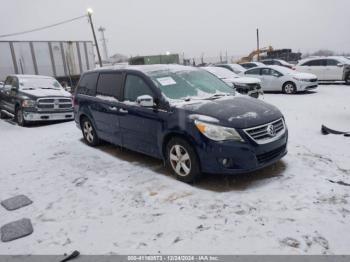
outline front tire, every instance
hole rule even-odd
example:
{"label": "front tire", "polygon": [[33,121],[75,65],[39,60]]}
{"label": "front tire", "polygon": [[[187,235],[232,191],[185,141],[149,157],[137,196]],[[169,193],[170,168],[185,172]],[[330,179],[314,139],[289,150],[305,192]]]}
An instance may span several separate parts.
{"label": "front tire", "polygon": [[259,97],[259,93],[257,92],[250,94],[250,98],[251,97],[258,99]]}
{"label": "front tire", "polygon": [[282,89],[283,93],[288,94],[295,94],[297,92],[296,85],[292,82],[287,82],[283,85]]}
{"label": "front tire", "polygon": [[99,143],[99,139],[97,136],[96,130],[95,129],[91,122],[88,118],[84,117],[81,122],[81,127],[84,139],[88,145],[93,146],[97,146]]}
{"label": "front tire", "polygon": [[170,169],[175,177],[182,182],[191,183],[199,179],[201,175],[198,158],[192,146],[185,140],[181,138],[176,137],[171,139],[168,143],[166,148],[167,156],[167,164]]}
{"label": "front tire", "polygon": [[27,123],[25,119],[24,118],[23,113],[23,109],[19,106],[18,106],[15,111],[15,119],[18,125],[23,127],[27,125]]}

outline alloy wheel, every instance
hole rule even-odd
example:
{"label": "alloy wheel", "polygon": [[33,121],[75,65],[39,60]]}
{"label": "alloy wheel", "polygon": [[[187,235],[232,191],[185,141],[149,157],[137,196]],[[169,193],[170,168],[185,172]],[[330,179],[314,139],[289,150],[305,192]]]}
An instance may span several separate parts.
{"label": "alloy wheel", "polygon": [[285,92],[285,93],[289,94],[293,94],[295,90],[294,90],[295,88],[293,84],[289,83],[287,84],[286,84],[284,88]]}
{"label": "alloy wheel", "polygon": [[189,154],[185,148],[183,146],[176,144],[171,147],[169,156],[171,165],[173,169],[178,175],[183,177],[189,175],[191,171],[191,162]]}
{"label": "alloy wheel", "polygon": [[94,139],[94,135],[93,128],[90,122],[89,121],[85,121],[83,125],[83,129],[84,135],[86,139],[90,144],[93,143]]}

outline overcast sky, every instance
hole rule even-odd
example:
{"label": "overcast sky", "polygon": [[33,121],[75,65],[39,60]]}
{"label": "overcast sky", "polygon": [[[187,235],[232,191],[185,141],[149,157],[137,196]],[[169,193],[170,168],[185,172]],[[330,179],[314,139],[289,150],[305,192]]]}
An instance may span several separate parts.
{"label": "overcast sky", "polygon": [[[350,52],[350,0],[239,0],[112,0],[0,0],[1,5],[0,24],[0,34],[11,33],[43,26],[82,15],[89,6],[94,10],[93,19],[96,27],[102,26],[106,28],[105,34],[108,39],[109,54],[119,53],[127,55],[141,55],[165,53],[167,51],[174,53],[183,53],[187,56],[198,57],[203,53],[207,56],[218,56],[220,52],[228,51],[229,55],[247,55],[256,45],[256,28],[260,27],[261,41],[261,46],[271,45],[275,48],[291,48],[296,51],[309,52],[321,49],[329,49],[341,52]],[[93,40],[88,21],[84,19],[79,21],[42,31],[9,38],[4,38],[0,40]]]}

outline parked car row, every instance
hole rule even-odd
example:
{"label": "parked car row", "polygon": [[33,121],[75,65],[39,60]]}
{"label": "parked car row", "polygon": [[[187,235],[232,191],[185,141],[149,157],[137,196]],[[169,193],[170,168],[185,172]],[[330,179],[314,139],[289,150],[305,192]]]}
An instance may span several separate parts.
{"label": "parked car row", "polygon": [[[331,57],[333,58],[312,58],[300,62],[293,71],[288,65],[267,65],[260,63],[245,64],[249,69],[237,64],[220,64],[213,66],[199,68],[176,65],[161,65],[127,66],[97,69],[83,73],[74,94],[74,98],[52,77],[26,75],[12,75],[7,77],[3,85],[0,85],[0,117],[13,116],[21,127],[33,121],[62,120],[74,119],[88,145],[97,146],[103,140],[165,161],[177,179],[186,182],[196,181],[203,173],[217,173],[232,174],[249,172],[273,164],[287,154],[288,130],[282,113],[276,108],[256,98],[264,91],[281,91],[288,94],[315,89],[318,84],[318,74],[329,74],[321,80],[338,80],[340,75],[342,80],[348,81],[350,64],[346,58]],[[317,63],[338,69],[329,69],[301,72],[303,67],[314,67]]]}
{"label": "parked car row", "polygon": [[[242,63],[237,66],[243,67],[247,70],[253,68],[258,67],[262,67],[266,65],[275,65],[285,67],[301,72],[314,74],[318,79],[320,81],[326,82],[331,81],[341,81],[350,84],[350,58],[341,56],[330,56],[326,57],[310,57],[302,60],[295,66],[284,61],[279,59],[265,59],[258,62],[252,62]],[[229,68],[235,68],[237,65],[233,64],[229,64],[224,67]],[[245,70],[239,70],[238,74],[242,74]],[[222,63],[217,65],[223,67]]]}

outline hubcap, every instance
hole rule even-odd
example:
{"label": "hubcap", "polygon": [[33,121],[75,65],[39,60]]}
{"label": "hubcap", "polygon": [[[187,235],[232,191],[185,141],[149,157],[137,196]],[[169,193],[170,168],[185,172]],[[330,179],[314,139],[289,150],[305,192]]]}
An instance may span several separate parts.
{"label": "hubcap", "polygon": [[173,169],[179,176],[186,176],[190,173],[191,169],[191,161],[188,153],[186,149],[180,145],[173,145],[170,150],[170,162]]}
{"label": "hubcap", "polygon": [[85,135],[86,140],[90,143],[92,143],[94,138],[93,129],[91,124],[89,123],[91,122],[85,121],[83,127],[84,137]]}
{"label": "hubcap", "polygon": [[285,87],[285,92],[289,94],[293,93],[294,91],[294,86],[291,84],[287,84]]}

